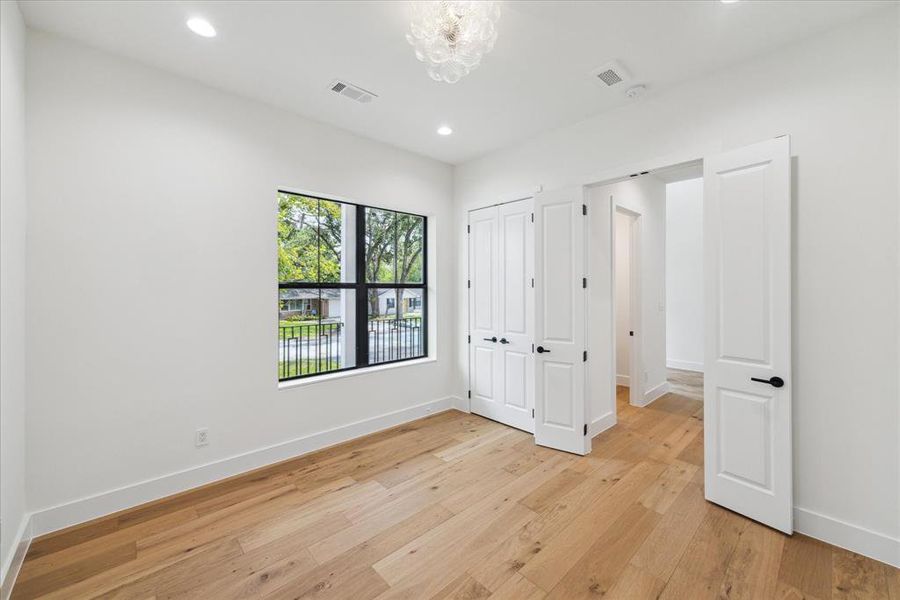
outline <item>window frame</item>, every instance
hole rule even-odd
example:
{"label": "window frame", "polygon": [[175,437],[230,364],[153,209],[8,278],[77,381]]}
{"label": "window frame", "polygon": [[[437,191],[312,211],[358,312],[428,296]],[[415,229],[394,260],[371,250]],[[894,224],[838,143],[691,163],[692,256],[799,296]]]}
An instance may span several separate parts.
{"label": "window frame", "polygon": [[[353,304],[347,310],[355,310],[356,341],[355,362],[353,366],[281,378],[281,368],[276,368],[279,385],[288,382],[326,376],[369,368],[425,359],[429,358],[428,329],[428,216],[389,208],[379,207],[302,191],[279,188],[277,193],[335,203],[355,207],[355,232],[342,232],[342,235],[353,235],[355,239],[355,282],[284,282],[277,280],[278,295],[282,289],[307,289],[311,290],[344,289],[355,291]],[[367,209],[376,210],[406,215],[422,219],[422,279],[421,283],[381,282],[366,282],[366,213]],[[369,348],[367,295],[370,288],[399,290],[408,289],[421,290],[421,319],[422,353],[415,356],[373,363],[369,363]],[[276,322],[280,321],[280,305],[277,304]],[[394,320],[400,320],[401,314],[397,309]],[[321,314],[318,322],[321,326]]]}

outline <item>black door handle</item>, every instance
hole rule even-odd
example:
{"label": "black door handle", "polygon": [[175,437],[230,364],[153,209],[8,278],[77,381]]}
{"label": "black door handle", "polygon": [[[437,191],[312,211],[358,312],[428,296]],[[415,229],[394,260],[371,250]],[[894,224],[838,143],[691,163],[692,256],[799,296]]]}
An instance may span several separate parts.
{"label": "black door handle", "polygon": [[551,351],[546,349],[541,346],[538,346],[535,350],[539,353],[548,353]]}
{"label": "black door handle", "polygon": [[506,338],[502,338],[498,341],[502,344],[507,344],[511,343]]}
{"label": "black door handle", "polygon": [[497,338],[495,335],[494,337],[488,338],[482,338],[486,341],[490,341],[495,343],[497,342]]}
{"label": "black door handle", "polygon": [[779,377],[775,376],[768,379],[755,378],[751,377],[751,381],[769,384],[776,388],[780,388],[784,386],[784,380]]}

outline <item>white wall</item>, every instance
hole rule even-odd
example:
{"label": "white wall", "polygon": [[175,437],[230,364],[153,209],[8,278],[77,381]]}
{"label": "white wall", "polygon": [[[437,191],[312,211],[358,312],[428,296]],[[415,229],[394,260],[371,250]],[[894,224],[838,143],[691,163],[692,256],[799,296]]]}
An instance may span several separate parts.
{"label": "white wall", "polygon": [[[278,445],[323,431],[326,442],[341,436],[330,430],[397,411],[417,417],[411,407],[442,398],[428,410],[447,405],[453,382],[454,256],[452,250],[451,167],[44,33],[28,33],[28,161],[29,208],[28,245],[28,487],[30,507],[37,511],[112,491],[110,495],[36,515],[36,527],[44,530],[189,486],[308,448],[302,443]],[[431,356],[438,360],[282,390],[276,386],[276,189],[281,186],[305,189],[430,216]],[[209,427],[210,445],[196,450],[193,441],[195,427]],[[191,469],[233,457],[225,466]],[[366,427],[354,426],[346,432],[357,435]]]}
{"label": "white wall", "polygon": [[466,207],[544,186],[545,190],[597,180],[597,173],[695,149],[730,149],[789,132],[794,156],[793,357],[795,498],[798,529],[900,563],[900,429],[898,371],[898,134],[898,19],[895,5],[862,19],[701,80],[692,81],[658,96],[650,94],[633,105],[560,129],[455,168],[454,195],[458,206],[457,223],[461,223]]}
{"label": "white wall", "polygon": [[704,353],[702,207],[702,178],[666,184],[666,364],[671,368],[703,371]]}
{"label": "white wall", "polygon": [[630,303],[631,299],[630,289],[631,267],[630,247],[631,243],[631,229],[632,217],[621,213],[615,213],[615,268],[615,301],[616,377],[618,385],[629,385],[631,343],[632,338],[629,334],[631,327]]}
{"label": "white wall", "polygon": [[0,7],[0,357],[0,497],[0,518],[3,524],[0,539],[0,580],[4,580],[26,523],[25,482],[25,329],[26,205],[25,140],[25,26],[16,2],[1,2]]}

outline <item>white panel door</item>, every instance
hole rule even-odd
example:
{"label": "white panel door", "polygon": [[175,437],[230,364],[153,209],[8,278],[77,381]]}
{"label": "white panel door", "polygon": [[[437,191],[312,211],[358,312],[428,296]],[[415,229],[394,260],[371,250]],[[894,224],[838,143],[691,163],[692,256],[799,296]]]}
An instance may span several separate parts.
{"label": "white panel door", "polygon": [[499,347],[503,402],[497,414],[488,416],[504,423],[530,432],[534,432],[533,399],[534,377],[534,359],[532,351],[533,313],[533,226],[532,219],[533,201],[529,199],[504,204],[498,207],[499,217],[499,316],[500,332]]}
{"label": "white panel door", "polygon": [[532,203],[530,199],[470,212],[469,218],[470,376],[472,412],[533,433],[533,415],[534,359],[531,351],[533,319],[533,225],[531,219]]}
{"label": "white panel door", "polygon": [[786,533],[792,533],[791,314],[791,236],[790,153],[789,138],[781,137],[707,158],[704,162],[704,249],[706,333],[704,398],[705,456],[705,491],[707,499]]}
{"label": "white panel door", "polygon": [[585,455],[591,448],[586,434],[584,353],[586,348],[585,331],[585,237],[586,218],[583,213],[583,191],[580,187],[540,193],[534,197],[535,233],[535,440],[537,444]]}
{"label": "white panel door", "polygon": [[502,389],[502,378],[500,372],[501,353],[498,349],[499,331],[499,269],[498,211],[496,206],[469,212],[469,281],[470,383],[471,411],[489,417],[503,404]]}

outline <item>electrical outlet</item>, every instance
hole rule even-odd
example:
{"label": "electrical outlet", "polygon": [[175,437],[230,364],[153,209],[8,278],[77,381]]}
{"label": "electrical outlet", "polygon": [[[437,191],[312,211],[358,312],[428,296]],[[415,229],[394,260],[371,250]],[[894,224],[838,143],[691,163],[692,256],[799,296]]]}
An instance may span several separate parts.
{"label": "electrical outlet", "polygon": [[195,446],[200,447],[208,445],[209,441],[209,433],[208,428],[200,428],[195,431]]}

